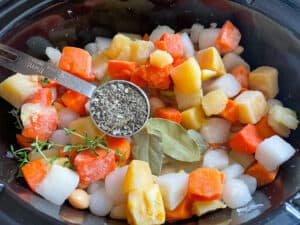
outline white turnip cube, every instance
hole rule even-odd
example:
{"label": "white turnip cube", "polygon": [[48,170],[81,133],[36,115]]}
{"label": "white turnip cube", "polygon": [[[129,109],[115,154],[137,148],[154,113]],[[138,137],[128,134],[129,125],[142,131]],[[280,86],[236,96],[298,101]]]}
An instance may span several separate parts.
{"label": "white turnip cube", "polygon": [[59,205],[63,204],[66,199],[70,196],[77,186],[79,182],[79,176],[73,171],[68,168],[57,165],[53,165],[50,170],[46,176],[38,186],[36,190],[36,192],[46,199],[53,203],[57,205]]}
{"label": "white turnip cube", "polygon": [[99,216],[106,216],[111,210],[113,206],[113,201],[109,196],[106,191],[104,187],[96,191],[90,195],[90,203],[89,208],[92,214]]}
{"label": "white turnip cube", "polygon": [[206,90],[211,91],[218,89],[222,89],[224,91],[228,98],[231,98],[235,96],[239,93],[241,89],[241,85],[240,84],[231,74],[226,74],[216,79],[212,82],[210,84],[206,89]]}
{"label": "white turnip cube", "polygon": [[234,53],[228,53],[224,55],[223,60],[223,61],[226,71],[228,71],[228,72],[235,68],[236,66],[243,65],[248,69],[250,69],[249,65],[238,55]]}
{"label": "white turnip cube", "polygon": [[265,167],[268,171],[272,171],[276,169],[282,164],[292,157],[295,153],[295,149],[288,143],[283,139],[280,137],[276,135],[266,139],[261,143],[258,146],[255,155],[256,160]]}
{"label": "white turnip cube", "polygon": [[245,205],[249,202],[251,201],[252,197],[247,186],[243,181],[236,179],[231,179],[231,180],[225,183],[224,185],[222,197],[224,201],[227,206],[233,209],[241,207]]}
{"label": "white turnip cube", "polygon": [[213,150],[208,150],[204,155],[202,167],[208,168],[212,168],[223,169],[228,166],[229,162],[229,160],[228,155],[226,151],[221,149],[215,149]]}
{"label": "white turnip cube", "polygon": [[244,173],[244,169],[241,165],[237,163],[234,163],[230,165],[221,171],[225,174],[225,182],[229,181],[230,180],[239,176]]}
{"label": "white turnip cube", "polygon": [[209,118],[205,124],[203,126],[200,132],[203,137],[208,143],[215,144],[221,144],[227,142],[229,135],[231,124],[231,123],[224,119],[218,118]]}
{"label": "white turnip cube", "polygon": [[88,186],[87,191],[90,195],[91,194],[98,190],[100,190],[102,187],[103,189],[105,184],[104,181],[100,180],[98,181],[97,181],[93,183],[92,183]]}
{"label": "white turnip cube", "polygon": [[180,203],[184,198],[187,192],[188,180],[189,175],[185,173],[170,173],[158,177],[157,182],[159,186],[166,209],[170,210],[174,210]]}
{"label": "white turnip cube", "polygon": [[252,176],[245,174],[243,174],[239,176],[238,179],[241,180],[247,185],[250,192],[252,194],[254,193],[257,187],[257,183],[256,178],[252,177]]}

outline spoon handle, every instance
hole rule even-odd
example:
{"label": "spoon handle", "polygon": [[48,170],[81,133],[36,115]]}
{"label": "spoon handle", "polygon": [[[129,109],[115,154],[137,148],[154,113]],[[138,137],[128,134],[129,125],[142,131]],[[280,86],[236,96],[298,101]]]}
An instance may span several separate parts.
{"label": "spoon handle", "polygon": [[55,65],[35,58],[22,52],[12,48],[0,43],[0,66],[4,67],[10,70],[15,72],[19,72],[25,75],[32,75],[37,74],[42,75],[57,82],[66,87],[82,94],[90,98],[91,98],[92,94],[96,88],[96,86],[77,77],[59,69]]}

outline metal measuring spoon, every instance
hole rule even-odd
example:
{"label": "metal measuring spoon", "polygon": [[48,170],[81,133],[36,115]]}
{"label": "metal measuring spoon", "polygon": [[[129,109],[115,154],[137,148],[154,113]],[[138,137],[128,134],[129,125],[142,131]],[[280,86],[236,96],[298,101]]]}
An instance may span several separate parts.
{"label": "metal measuring spoon", "polygon": [[148,98],[142,89],[130,82],[122,80],[114,80],[107,82],[100,86],[96,86],[77,77],[59,69],[52,64],[35,58],[22,52],[0,43],[0,65],[15,72],[19,72],[25,75],[40,74],[57,82],[66,87],[82,94],[90,98],[90,104],[89,111],[92,119],[98,129],[111,136],[120,137],[125,137],[130,136],[140,131],[145,124],[150,114],[150,107]]}

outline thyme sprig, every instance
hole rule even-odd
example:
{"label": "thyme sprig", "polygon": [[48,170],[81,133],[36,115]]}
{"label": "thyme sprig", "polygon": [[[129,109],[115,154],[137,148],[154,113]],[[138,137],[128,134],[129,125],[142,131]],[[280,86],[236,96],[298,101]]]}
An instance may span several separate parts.
{"label": "thyme sprig", "polygon": [[15,127],[20,130],[24,129],[23,128],[22,122],[20,118],[20,109],[15,108],[13,109],[10,111],[9,110],[9,114],[10,114],[16,119],[15,123]]}
{"label": "thyme sprig", "polygon": [[49,85],[51,83],[49,79],[46,77],[40,77],[39,80],[41,83],[42,87]]}

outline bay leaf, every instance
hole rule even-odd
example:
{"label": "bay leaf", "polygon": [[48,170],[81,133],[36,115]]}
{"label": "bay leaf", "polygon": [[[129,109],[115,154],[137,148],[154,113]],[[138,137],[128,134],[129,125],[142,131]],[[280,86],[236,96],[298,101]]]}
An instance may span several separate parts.
{"label": "bay leaf", "polygon": [[188,162],[179,161],[167,156],[165,157],[164,158],[161,173],[161,175],[169,173],[176,173],[181,171],[182,170],[185,172],[189,173],[198,168],[201,167],[202,163],[202,161]]}
{"label": "bay leaf", "polygon": [[148,162],[151,170],[154,175],[160,175],[161,170],[163,162],[164,154],[161,147],[161,138],[158,136],[149,134],[145,131],[143,129],[142,131],[134,135],[133,138],[134,145],[133,146],[133,155],[134,159],[142,160]]}
{"label": "bay leaf", "polygon": [[147,122],[145,127],[148,133],[157,136],[161,138],[161,143],[162,151],[167,155],[177,160],[182,161],[189,162],[200,161],[202,157],[201,152],[200,152],[197,144],[194,140],[181,125],[178,124],[169,120],[158,118],[150,118]]}
{"label": "bay leaf", "polygon": [[188,135],[190,135],[193,140],[197,143],[199,150],[201,153],[202,154],[206,153],[205,152],[209,147],[208,143],[207,143],[201,135],[200,133],[193,129],[188,129],[190,130],[187,130]]}

